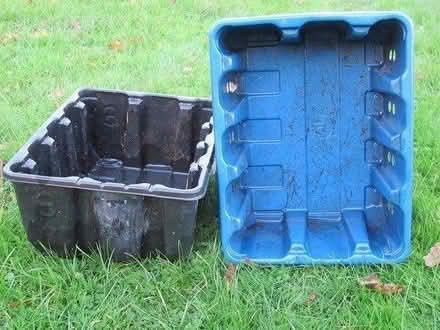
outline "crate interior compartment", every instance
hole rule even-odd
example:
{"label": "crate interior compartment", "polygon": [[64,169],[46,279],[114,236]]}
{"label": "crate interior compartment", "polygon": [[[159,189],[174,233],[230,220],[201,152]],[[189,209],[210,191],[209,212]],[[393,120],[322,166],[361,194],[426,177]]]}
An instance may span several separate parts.
{"label": "crate interior compartment", "polygon": [[47,125],[47,130],[28,147],[28,155],[21,161],[11,167],[11,171],[53,177],[73,177],[86,178],[101,183],[118,183],[128,185],[147,183],[152,185],[159,184],[176,189],[190,189],[197,186],[201,169],[197,164],[199,158],[207,153],[208,146],[204,139],[212,131],[210,105],[207,101],[186,102],[172,97],[144,95],[134,95],[109,91],[81,90],[78,100],[67,105],[62,116],[58,117]]}
{"label": "crate interior compartment", "polygon": [[409,245],[411,168],[411,98],[403,87],[411,78],[411,57],[407,24],[399,19],[372,20],[370,16],[364,24],[355,25],[346,20],[312,20],[298,25],[282,19],[253,24],[247,21],[220,24],[213,32],[214,38],[212,63],[221,58],[222,68],[214,72],[214,86],[218,101],[216,105],[217,157],[224,161],[224,167],[217,172],[225,178],[220,187],[224,209],[222,221],[223,248],[228,259],[239,263],[247,258],[260,262],[308,263],[313,262],[384,262],[397,260],[408,253]]}
{"label": "crate interior compartment", "polygon": [[76,252],[76,247],[87,252],[98,247],[117,261],[131,260],[135,257],[145,257],[158,253],[169,258],[188,255],[191,250],[196,220],[198,200],[205,195],[209,176],[213,163],[214,138],[212,121],[211,102],[207,100],[111,90],[83,89],[76,93],[56,112],[46,122],[13,157],[5,167],[5,177],[13,182],[24,227],[30,242],[40,250],[50,249],[60,256],[69,256]]}

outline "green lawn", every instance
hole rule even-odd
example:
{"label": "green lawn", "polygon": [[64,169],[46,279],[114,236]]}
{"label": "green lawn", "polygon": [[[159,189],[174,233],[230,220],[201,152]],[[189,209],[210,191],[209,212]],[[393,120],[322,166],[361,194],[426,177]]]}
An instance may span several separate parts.
{"label": "green lawn", "polygon": [[[199,213],[196,240],[191,256],[186,260],[171,263],[161,258],[130,264],[109,263],[98,255],[69,259],[42,256],[27,243],[11,184],[0,183],[0,326],[15,328],[154,328],[220,329],[259,328],[327,328],[331,329],[350,328],[440,328],[440,268],[425,268],[422,258],[440,238],[440,115],[436,114],[440,106],[440,5],[439,0],[357,0],[283,0],[279,1],[149,0],[91,1],[45,0],[0,0],[0,159],[7,160],[45,120],[67,96],[80,86],[115,88],[195,96],[209,96],[210,88],[207,30],[219,19],[225,17],[331,10],[403,10],[414,19],[416,40],[415,169],[413,228],[413,252],[407,263],[394,266],[361,266],[283,267],[261,268],[250,265],[239,266],[231,285],[224,278],[227,267],[222,258],[219,244],[214,181]],[[359,278],[376,271],[384,281],[402,284],[406,289],[402,294],[387,296],[359,287]]]}

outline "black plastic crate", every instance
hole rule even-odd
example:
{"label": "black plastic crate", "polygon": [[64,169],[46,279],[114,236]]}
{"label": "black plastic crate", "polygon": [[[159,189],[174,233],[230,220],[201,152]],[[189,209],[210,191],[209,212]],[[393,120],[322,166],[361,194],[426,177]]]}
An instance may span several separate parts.
{"label": "black plastic crate", "polygon": [[187,254],[191,248],[199,199],[205,195],[213,160],[214,142],[210,100],[203,99],[98,89],[81,89],[74,94],[30,139],[7,164],[4,170],[5,177],[14,183],[17,199],[25,229],[29,240],[40,249],[49,248],[62,256],[68,255],[78,246],[85,251],[98,246],[106,248],[115,260],[125,260],[131,257],[143,257],[157,251],[170,258]]}

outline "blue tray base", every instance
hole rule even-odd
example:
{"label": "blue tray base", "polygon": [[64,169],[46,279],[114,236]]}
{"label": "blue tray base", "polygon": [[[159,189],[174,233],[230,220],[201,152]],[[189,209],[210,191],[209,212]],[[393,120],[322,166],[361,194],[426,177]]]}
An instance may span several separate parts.
{"label": "blue tray base", "polygon": [[363,210],[348,210],[341,213],[314,214],[298,211],[288,212],[284,214],[275,212],[254,214],[247,219],[248,224],[231,236],[229,245],[239,259],[247,258],[251,260],[281,260],[302,257],[311,260],[330,260],[334,261],[348,259],[357,256],[373,255],[381,259],[391,259],[402,253],[403,248],[401,238],[392,231],[386,229],[388,218],[382,217],[382,223],[369,223]]}

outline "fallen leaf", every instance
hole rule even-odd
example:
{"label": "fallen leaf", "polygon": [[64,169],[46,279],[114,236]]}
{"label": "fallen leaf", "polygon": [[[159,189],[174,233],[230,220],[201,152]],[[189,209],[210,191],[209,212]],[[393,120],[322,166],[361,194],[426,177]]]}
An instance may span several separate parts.
{"label": "fallen leaf", "polygon": [[121,51],[123,47],[123,42],[120,40],[113,40],[115,41],[111,41],[108,45],[108,49],[109,48],[116,51]]}
{"label": "fallen leaf", "polygon": [[359,281],[361,286],[365,286],[369,288],[374,288],[378,285],[382,284],[381,280],[378,277],[376,273],[374,273],[367,275],[367,276],[360,279]]}
{"label": "fallen leaf", "polygon": [[79,30],[81,29],[81,25],[79,20],[73,20],[70,25],[70,27],[74,30]]}
{"label": "fallen leaf", "polygon": [[60,88],[56,88],[56,89],[52,91],[50,95],[52,99],[52,100],[56,100],[64,96],[65,94],[64,89]]}
{"label": "fallen leaf", "polygon": [[398,284],[390,283],[385,283],[387,284],[383,284],[379,291],[386,295],[390,295],[397,294],[402,292],[404,288],[402,285]]}
{"label": "fallen leaf", "polygon": [[319,297],[317,296],[319,295],[311,293],[313,294],[309,294],[306,298],[304,303],[307,305],[309,305],[316,301],[316,299]]}
{"label": "fallen leaf", "polygon": [[9,308],[17,308],[20,304],[20,302],[16,301],[15,302],[11,302],[8,304]]}
{"label": "fallen leaf", "polygon": [[376,273],[372,273],[363,278],[362,277],[359,281],[360,285],[368,288],[375,291],[381,292],[382,294],[389,295],[397,294],[402,292],[404,288],[403,286],[399,284],[389,283],[383,283]]}
{"label": "fallen leaf", "polygon": [[228,284],[232,284],[236,277],[236,266],[233,264],[228,264],[227,269],[225,273],[225,279]]}
{"label": "fallen leaf", "polygon": [[29,305],[32,301],[31,299],[27,299],[22,301],[17,301],[11,302],[8,304],[9,308],[16,308],[20,306],[21,305]]}
{"label": "fallen leaf", "polygon": [[2,43],[6,43],[12,40],[15,41],[17,41],[19,36],[17,33],[12,33],[8,32],[0,36],[0,42]]}
{"label": "fallen leaf", "polygon": [[425,256],[423,258],[425,262],[425,266],[429,267],[433,267],[439,265],[440,265],[440,242],[438,242],[431,248],[429,253]]}

